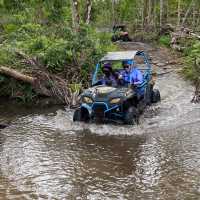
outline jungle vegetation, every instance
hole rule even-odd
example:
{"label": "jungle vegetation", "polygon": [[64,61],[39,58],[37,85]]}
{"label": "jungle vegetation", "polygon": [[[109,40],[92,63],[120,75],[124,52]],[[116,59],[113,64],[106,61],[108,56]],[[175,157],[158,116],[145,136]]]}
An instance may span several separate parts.
{"label": "jungle vegetation", "polygon": [[[21,100],[24,102],[31,101],[42,94],[49,96],[53,95],[57,96],[61,96],[65,94],[64,102],[70,102],[70,99],[66,100],[66,96],[80,90],[80,88],[88,85],[95,62],[98,59],[107,51],[119,48],[111,42],[112,26],[116,24],[126,24],[132,38],[136,41],[141,41],[156,42],[165,46],[170,47],[173,36],[172,32],[179,33],[181,28],[186,29],[193,33],[196,36],[181,37],[177,36],[176,42],[181,48],[185,61],[184,73],[188,79],[192,80],[196,83],[198,78],[195,76],[194,63],[197,67],[199,62],[194,62],[200,58],[200,42],[198,36],[200,33],[200,0],[91,0],[0,0],[0,95],[13,97]],[[18,71],[29,76],[39,77],[39,93],[34,81],[16,81],[16,77],[12,78],[6,74],[3,67],[7,67]],[[62,90],[55,90],[60,86],[62,84]],[[64,87],[71,88],[65,92]],[[52,91],[49,93],[49,87]]]}

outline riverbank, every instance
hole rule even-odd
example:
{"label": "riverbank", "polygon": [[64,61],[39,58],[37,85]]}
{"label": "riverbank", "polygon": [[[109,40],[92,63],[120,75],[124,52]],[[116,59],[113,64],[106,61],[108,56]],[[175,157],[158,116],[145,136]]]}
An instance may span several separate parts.
{"label": "riverbank", "polygon": [[[10,73],[4,77],[3,76],[0,83],[2,95],[4,97],[6,93],[7,98],[14,102],[15,100],[17,104],[31,105],[38,106],[38,107],[43,106],[62,104],[71,106],[75,106],[78,101],[78,96],[83,88],[81,87],[86,87],[90,85],[90,78],[85,82],[85,86],[76,80],[72,85],[68,83],[74,80],[72,79],[74,78],[66,79],[62,73],[56,74],[52,74],[52,72],[45,72],[38,69],[38,71],[31,71],[21,74],[17,76],[14,74],[19,72],[12,69],[12,73]],[[169,49],[165,47],[161,47],[160,45],[156,44],[151,45],[146,43],[138,42],[116,42],[115,45],[117,49],[128,50],[142,50],[150,52],[154,52],[151,56],[152,63],[153,67],[156,67],[158,74],[162,73],[168,73],[174,70],[172,66],[182,66],[182,60],[180,59],[180,55],[175,52],[170,54]],[[21,78],[23,80],[17,80],[17,78]],[[164,62],[160,59],[157,58],[163,58]],[[10,74],[15,77],[9,77]],[[162,72],[158,72],[161,69]],[[162,70],[164,68],[164,72]]]}

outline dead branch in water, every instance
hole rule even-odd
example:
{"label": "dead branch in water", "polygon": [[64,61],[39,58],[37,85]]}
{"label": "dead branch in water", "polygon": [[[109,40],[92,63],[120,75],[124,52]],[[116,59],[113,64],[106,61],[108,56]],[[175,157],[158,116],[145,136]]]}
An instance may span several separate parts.
{"label": "dead branch in water", "polygon": [[50,74],[46,72],[37,70],[38,71],[33,72],[32,74],[34,77],[23,74],[15,70],[8,67],[2,66],[0,66],[0,73],[4,75],[8,76],[20,81],[31,84],[36,93],[40,95],[45,96],[56,98],[60,101],[59,102],[63,103],[69,106],[69,107],[73,107],[77,105],[79,102],[79,90],[72,91],[69,84],[63,79],[55,75]]}
{"label": "dead branch in water", "polygon": [[34,83],[36,79],[32,77],[25,75],[15,70],[4,66],[0,66],[0,73],[5,75],[10,76],[16,79],[27,83],[34,84]]}

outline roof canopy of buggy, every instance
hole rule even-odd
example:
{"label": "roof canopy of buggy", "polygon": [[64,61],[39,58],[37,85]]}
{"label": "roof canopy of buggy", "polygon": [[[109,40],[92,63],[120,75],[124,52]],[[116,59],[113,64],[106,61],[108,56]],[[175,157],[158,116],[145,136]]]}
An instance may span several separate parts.
{"label": "roof canopy of buggy", "polygon": [[115,52],[108,52],[100,61],[100,62],[111,61],[118,61],[129,60],[133,60],[136,55],[142,55],[140,54],[144,52],[140,51],[117,51]]}

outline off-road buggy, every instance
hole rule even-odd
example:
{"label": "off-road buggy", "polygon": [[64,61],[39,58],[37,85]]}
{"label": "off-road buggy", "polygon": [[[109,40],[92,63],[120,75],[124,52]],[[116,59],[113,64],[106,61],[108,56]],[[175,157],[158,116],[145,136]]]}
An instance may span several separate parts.
{"label": "off-road buggy", "polygon": [[125,42],[132,41],[132,40],[129,36],[129,34],[126,30],[126,26],[124,25],[117,25],[113,26],[113,34],[111,39],[113,43],[114,42],[115,42],[120,40]]}
{"label": "off-road buggy", "polygon": [[[110,52],[105,55],[96,66],[93,76],[92,81],[92,87],[84,91],[81,95],[81,103],[80,107],[75,110],[73,118],[74,121],[81,121],[86,122],[95,121],[95,120],[104,122],[108,121],[119,122],[127,124],[134,124],[138,122],[139,116],[144,110],[146,106],[151,104],[160,101],[160,94],[159,90],[153,88],[155,83],[154,76],[152,76],[152,69],[147,56],[144,51],[122,51],[120,52]],[[116,87],[101,85],[99,80],[102,75],[101,71],[102,65],[106,62],[112,62],[113,66],[117,66],[113,69],[118,71],[121,66],[121,62],[126,60],[132,60],[137,61],[138,65],[138,69],[142,71],[144,80],[142,84],[139,85],[134,89],[127,86],[120,85]],[[138,94],[140,90],[144,91],[142,96]]]}

